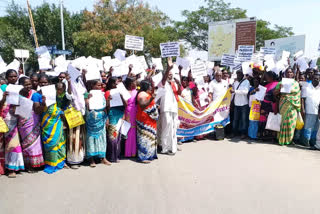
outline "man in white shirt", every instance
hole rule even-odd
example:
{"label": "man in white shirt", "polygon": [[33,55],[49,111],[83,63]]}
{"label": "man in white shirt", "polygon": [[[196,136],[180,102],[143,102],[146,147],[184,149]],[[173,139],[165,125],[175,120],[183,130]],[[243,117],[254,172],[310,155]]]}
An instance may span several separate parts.
{"label": "man in white shirt", "polygon": [[217,71],[215,75],[215,79],[214,80],[210,82],[209,87],[209,96],[212,101],[215,101],[221,97],[224,96],[227,91],[228,87],[228,85],[227,81],[223,80],[222,77],[223,75],[221,71]]}
{"label": "man in white shirt", "polygon": [[233,128],[233,132],[232,137],[236,134],[241,134],[241,139],[245,139],[246,138],[249,120],[249,105],[248,94],[250,87],[250,82],[245,78],[242,70],[238,70],[236,74],[237,74],[237,78],[233,85],[233,88],[232,93],[234,93],[234,103],[235,107],[234,109]]}
{"label": "man in white shirt", "polygon": [[160,111],[161,135],[160,139],[162,147],[162,153],[167,154],[174,155],[177,151],[177,136],[176,134],[179,122],[178,121],[178,102],[177,104],[178,97],[181,93],[181,86],[177,79],[173,80],[173,75],[171,69],[173,68],[171,58],[168,61],[168,68],[165,74],[164,74],[162,82],[159,86],[165,89],[165,94],[161,97],[160,104]]}
{"label": "man in white shirt", "polygon": [[312,83],[308,85],[307,89],[306,90],[306,98],[302,100],[302,104],[305,104],[305,109],[304,107],[305,112],[301,112],[305,115],[305,122],[302,139],[301,139],[304,144],[309,147],[314,148],[316,143],[316,138],[319,127],[319,117],[320,93],[320,87],[319,83],[320,79],[320,73],[316,73],[313,77],[312,79]]}

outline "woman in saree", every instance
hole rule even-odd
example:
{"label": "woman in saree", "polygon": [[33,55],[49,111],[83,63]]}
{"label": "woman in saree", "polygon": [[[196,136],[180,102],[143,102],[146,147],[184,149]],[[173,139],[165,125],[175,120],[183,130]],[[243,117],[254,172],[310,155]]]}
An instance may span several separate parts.
{"label": "woman in saree", "polygon": [[136,79],[132,77],[127,77],[125,81],[125,85],[127,89],[131,95],[131,97],[127,102],[127,106],[125,112],[125,117],[126,121],[130,123],[131,125],[129,132],[128,131],[127,138],[125,144],[125,157],[135,157],[136,155],[137,146],[136,139],[136,130],[137,132],[136,125],[137,127],[136,120],[137,109],[136,100],[137,93],[136,86]]}
{"label": "woman in saree", "polygon": [[[108,137],[107,158],[110,162],[120,162],[121,144],[120,145],[121,139],[121,135],[119,131],[117,129],[117,125],[120,119],[124,119],[124,115],[125,107],[123,106],[118,106],[114,107],[110,107],[108,111],[108,118],[109,122],[107,130]],[[116,88],[117,83],[118,79],[115,77],[111,77],[113,78],[110,78],[107,84],[107,90],[105,93],[105,100],[112,99],[112,97],[110,94],[111,90]],[[120,94],[123,103],[125,104],[124,100],[123,100],[121,95]]]}
{"label": "woman in saree", "polygon": [[260,138],[263,139],[269,139],[275,137],[275,132],[268,130],[265,129],[265,128],[267,121],[268,116],[270,112],[276,112],[277,105],[276,104],[276,100],[274,95],[274,91],[277,85],[278,85],[278,81],[275,80],[276,78],[275,74],[271,71],[264,73],[264,80],[265,78],[267,84],[265,85],[266,89],[266,93],[264,99],[261,103],[261,107],[259,125]]}
{"label": "woman in saree", "polygon": [[[8,94],[6,90],[7,85],[5,84],[1,86],[1,90],[4,91],[2,100],[0,102],[1,117],[2,117],[10,130],[6,133],[5,133],[3,138],[4,142],[5,168],[9,171],[8,178],[16,178],[16,171],[24,170],[24,164],[22,150],[19,137],[18,130],[17,121],[18,123],[18,117],[14,114],[15,110],[15,106],[6,103],[6,98]],[[16,84],[18,75],[15,70],[8,70],[6,73],[6,78],[9,84]]]}
{"label": "woman in saree", "polygon": [[[23,155],[25,166],[28,172],[33,172],[35,167],[36,168],[43,166],[44,162],[41,141],[40,116],[42,112],[41,108],[39,111],[39,106],[34,105],[33,110],[30,117],[26,118],[19,116],[18,123],[18,128],[20,136]],[[32,89],[32,85],[31,80],[27,77],[23,77],[19,79],[19,84],[25,87],[20,91],[20,95],[32,100],[33,101],[37,101],[43,97]]]}
{"label": "woman in saree", "polygon": [[[279,82],[274,92],[274,95],[279,96],[280,96],[279,105],[279,111],[282,117],[280,132],[278,134],[278,140],[280,145],[290,145],[293,139],[296,126],[296,124],[301,105],[300,98],[300,87],[298,82],[294,80],[293,79],[293,83],[291,87],[291,92],[289,93],[281,93],[280,91],[282,87],[283,87],[282,82]],[[285,72],[285,77],[287,78],[294,79],[294,74],[293,70],[289,67]]]}
{"label": "woman in saree", "polygon": [[144,163],[150,163],[152,160],[157,159],[157,138],[156,140],[157,132],[157,122],[159,115],[157,107],[154,100],[154,91],[152,86],[150,82],[143,80],[140,84],[140,89],[137,95],[137,104],[138,108],[137,115],[137,134],[138,156],[138,160]]}
{"label": "woman in saree", "polygon": [[[103,96],[102,87],[102,83],[97,80],[92,80],[87,82],[89,94],[85,92],[86,112],[86,127],[87,131],[86,136],[86,158],[90,160],[90,167],[96,167],[95,158],[99,158],[103,164],[108,165],[112,165],[106,158],[107,143],[106,132],[106,123],[107,119],[106,108],[106,101]],[[90,93],[91,90],[96,90],[101,91],[102,94],[101,96],[103,100],[103,108],[95,110],[89,110],[89,100],[93,97]]]}
{"label": "woman in saree", "polygon": [[[51,174],[60,170],[65,167],[66,153],[66,138],[63,129],[63,123],[62,119],[63,111],[58,107],[57,103],[46,107],[46,100],[44,96],[41,101],[41,99],[34,101],[38,105],[42,106],[44,110],[42,115],[41,128],[41,136],[44,147],[44,151],[45,167],[44,172]],[[41,75],[39,79],[39,85],[42,87],[49,85],[49,80],[47,75]]]}

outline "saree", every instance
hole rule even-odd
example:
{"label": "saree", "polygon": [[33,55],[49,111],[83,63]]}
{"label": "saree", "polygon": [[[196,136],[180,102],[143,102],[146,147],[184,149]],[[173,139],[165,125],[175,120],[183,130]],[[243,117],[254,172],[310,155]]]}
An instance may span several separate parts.
{"label": "saree", "polygon": [[[294,81],[292,88],[291,93],[287,94],[282,93],[280,97],[280,104],[279,102],[280,113],[282,117],[282,119],[280,131],[278,134],[278,140],[280,145],[288,145],[292,142],[294,135],[297,120],[298,114],[300,111],[301,104],[300,101],[300,87],[298,83],[299,82]],[[281,88],[280,87],[281,82],[277,85],[277,89]]]}
{"label": "saree", "polygon": [[22,117],[19,117],[18,124],[18,128],[20,136],[23,155],[24,161],[26,166],[34,168],[40,167],[44,165],[44,162],[41,141],[40,116],[38,115],[37,115],[34,111],[32,114],[30,118],[26,119]]}
{"label": "saree", "polygon": [[121,145],[120,147],[121,138],[120,129],[118,132],[117,127],[117,125],[120,119],[123,117],[124,113],[124,109],[123,105],[118,107],[114,107],[110,108],[108,115],[109,120],[108,131],[108,140],[109,144],[107,150],[107,156],[108,160],[112,162],[116,162],[119,160],[121,151]]}
{"label": "saree", "polygon": [[107,115],[103,109],[100,110],[87,110],[86,113],[86,157],[87,159],[95,157],[101,158],[105,158],[106,156],[107,145],[106,132],[106,127]]}
{"label": "saree", "polygon": [[9,131],[8,132],[4,134],[5,154],[5,166],[8,170],[15,171],[24,170],[24,163],[21,145],[20,142],[17,125],[18,119],[14,114],[14,110],[13,106],[5,104],[2,111],[2,116],[7,125],[9,129]]}
{"label": "saree", "polygon": [[3,133],[0,133],[0,175],[6,174],[5,173],[5,151],[4,144]]}
{"label": "saree", "polygon": [[61,116],[63,113],[60,108],[57,107],[57,103],[47,108],[46,112],[43,113],[41,125],[42,130],[41,135],[42,141],[44,145],[44,151],[45,167],[44,172],[51,174],[63,168],[65,164],[66,154],[66,141],[63,130],[63,124]]}
{"label": "saree", "polygon": [[278,84],[279,83],[275,81],[271,83],[270,83],[265,86],[267,88],[264,100],[261,103],[261,110],[265,111],[264,112],[260,114],[260,123],[265,123],[264,126],[266,125],[267,119],[268,116],[270,112],[274,112],[274,110],[276,106],[275,99],[273,94],[274,90]]}
{"label": "saree", "polygon": [[[156,159],[157,159],[157,121],[159,117],[158,110],[154,100],[144,109],[143,111],[139,105],[138,104],[137,119],[137,136],[138,156],[138,160],[141,161],[150,161]],[[148,99],[151,99],[151,95],[149,95]]]}
{"label": "saree", "polygon": [[136,119],[137,109],[136,100],[137,90],[132,90],[131,93],[131,97],[128,101],[127,107],[125,111],[125,117],[130,119],[129,120],[131,125],[131,127],[127,135],[127,139],[125,145],[125,157],[135,157],[136,155],[136,146],[137,148],[136,141]]}

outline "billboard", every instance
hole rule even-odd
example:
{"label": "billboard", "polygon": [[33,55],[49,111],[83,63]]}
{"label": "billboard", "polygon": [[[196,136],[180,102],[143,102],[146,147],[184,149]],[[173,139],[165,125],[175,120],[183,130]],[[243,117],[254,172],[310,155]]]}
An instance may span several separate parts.
{"label": "billboard", "polygon": [[297,35],[299,36],[294,36],[276,39],[268,40],[265,41],[265,47],[271,48],[271,47],[276,49],[276,58],[277,60],[281,59],[283,50],[284,51],[287,51],[291,53],[291,57],[292,56],[299,51],[301,51],[305,52],[305,39],[306,39],[305,35]]}
{"label": "billboard", "polygon": [[208,42],[208,56],[210,61],[220,61],[223,54],[227,54],[234,55],[236,51],[240,45],[253,45],[255,48],[256,42],[256,18],[249,18],[247,19],[230,20],[228,21],[214,22],[209,25]]}

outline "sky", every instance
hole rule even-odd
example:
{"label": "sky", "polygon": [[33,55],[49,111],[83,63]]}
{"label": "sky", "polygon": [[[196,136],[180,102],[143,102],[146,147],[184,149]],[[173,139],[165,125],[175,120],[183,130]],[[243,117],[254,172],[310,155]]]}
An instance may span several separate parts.
{"label": "sky", "polygon": [[[250,17],[254,17],[268,21],[272,24],[276,24],[294,28],[293,29],[295,35],[299,35],[306,34],[306,56],[311,57],[317,54],[317,50],[320,40],[320,0],[240,0],[225,0],[225,2],[230,2],[232,7],[239,7],[247,10],[247,15]],[[173,20],[177,20],[181,21],[185,19],[181,15],[182,10],[195,10],[200,6],[205,4],[205,0],[143,0],[149,3],[151,7],[156,7],[169,16]],[[94,0],[64,0],[64,4],[67,9],[75,12],[86,8],[92,11]],[[53,3],[59,2],[59,0],[29,0],[32,7],[38,5],[44,2]],[[5,15],[5,6],[12,0],[0,0],[0,15]],[[26,0],[14,0],[23,6],[26,6]]]}

